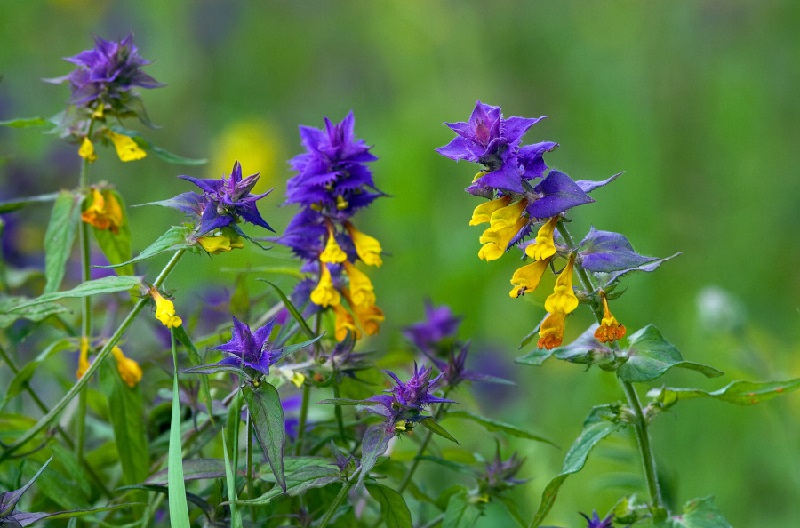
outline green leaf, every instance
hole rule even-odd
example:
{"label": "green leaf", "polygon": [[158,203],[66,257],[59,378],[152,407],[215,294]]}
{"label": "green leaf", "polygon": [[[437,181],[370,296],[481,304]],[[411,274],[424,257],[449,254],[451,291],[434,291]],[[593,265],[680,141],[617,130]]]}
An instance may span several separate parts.
{"label": "green leaf", "polygon": [[[194,367],[202,365],[202,359],[194,344],[182,324],[172,330],[176,337],[187,350],[190,361]],[[201,376],[200,381],[201,396],[208,412],[209,417],[213,422],[212,405],[213,401],[210,391],[209,381],[207,376]]]}
{"label": "green leaf", "polygon": [[24,493],[29,489],[50,463],[52,461],[52,457],[48,459],[36,473],[25,485],[18,489],[13,491],[9,491],[3,494],[0,498],[1,504],[5,507],[0,513],[0,518],[7,516],[12,512]]}
{"label": "green leaf", "polygon": [[517,358],[517,363],[534,365],[538,366],[551,357],[572,363],[579,364],[597,365],[604,370],[614,370],[619,363],[625,359],[616,357],[613,350],[596,339],[594,334],[599,325],[593,324],[575,340],[568,345],[554,348],[550,350],[542,349],[535,349],[527,355]]}
{"label": "green leaf", "polygon": [[81,215],[81,206],[84,198],[82,194],[62,190],[54,203],[50,220],[45,233],[44,245],[45,253],[45,273],[46,281],[44,292],[49,293],[58,291],[65,272],[65,268],[75,240]]}
{"label": "green leaf", "polygon": [[130,137],[143,149],[154,154],[168,163],[184,165],[202,165],[208,162],[206,159],[198,159],[179,156],[172,153],[162,148],[156,146],[147,140],[136,131],[129,130],[117,125],[113,125],[109,127],[115,132],[123,134]]}
{"label": "green leaf", "polygon": [[555,443],[543,437],[536,435],[530,433],[517,427],[507,423],[495,420],[491,420],[469,411],[451,411],[446,414],[446,419],[461,419],[470,420],[484,427],[487,431],[496,432],[502,432],[511,436],[546,443],[558,447]]}
{"label": "green leaf", "polygon": [[742,405],[752,405],[766,401],[785,393],[791,392],[800,388],[800,378],[789,380],[757,383],[743,380],[734,381],[722,388],[712,392],[691,388],[667,388],[653,389],[647,394],[666,407],[673,405],[679,401],[694,398],[708,397],[727,402]]}
{"label": "green leaf", "polygon": [[92,229],[94,236],[99,246],[111,265],[117,265],[117,275],[134,275],[134,269],[132,264],[121,264],[131,260],[131,232],[124,200],[120,194],[114,189],[109,189],[109,192],[117,201],[123,214],[122,224],[120,225],[116,234],[106,229],[99,229],[93,226]]}
{"label": "green leaf", "polygon": [[224,460],[228,500],[231,514],[232,528],[243,528],[243,521],[241,515],[237,508],[236,479],[229,461],[227,445],[225,438],[225,431],[223,427],[221,432],[223,447]]}
{"label": "green leaf", "polygon": [[35,322],[39,322],[53,315],[64,313],[69,311],[67,308],[60,304],[54,302],[42,304],[30,305],[31,299],[23,297],[6,297],[0,300],[0,328],[8,328],[15,322],[20,319],[27,319]]}
{"label": "green leaf", "polygon": [[317,337],[300,313],[290,300],[280,289],[277,285],[264,279],[259,279],[273,287],[283,302],[287,309],[299,324],[309,338],[314,339]]}
{"label": "green leaf", "polygon": [[444,514],[444,518],[442,524],[442,528],[470,528],[476,524],[482,512],[476,506],[470,502],[468,492],[465,488],[451,496]]}
{"label": "green leaf", "polygon": [[[184,475],[184,481],[218,478],[224,477],[226,468],[223,460],[217,459],[192,459],[182,461],[182,467]],[[168,485],[168,479],[167,470],[161,470],[147,478],[144,482],[145,484]]]}
{"label": "green leaf", "polygon": [[451,441],[457,444],[459,443],[456,439],[431,417],[426,417],[419,422],[430,431]]}
{"label": "green leaf", "polygon": [[629,337],[629,346],[627,350],[628,360],[617,370],[618,376],[622,381],[635,382],[650,381],[658,378],[673,367],[683,368],[697,371],[710,378],[721,376],[723,372],[706,365],[685,361],[676,347],[664,339],[656,327],[649,324]]}
{"label": "green leaf", "polygon": [[530,528],[538,527],[550,511],[554,503],[561,486],[568,476],[581,470],[587,461],[590,451],[602,440],[621,428],[623,424],[612,420],[608,411],[609,407],[604,405],[594,407],[583,425],[583,429],[570,448],[563,462],[561,473],[550,481],[543,492],[539,507],[531,523]]}
{"label": "green leaf", "polygon": [[386,434],[385,424],[378,424],[367,429],[362,440],[362,452],[361,465],[357,485],[360,485],[375,465],[379,456],[386,452],[391,435]]}
{"label": "green leaf", "polygon": [[14,128],[19,128],[38,127],[50,125],[50,121],[40,116],[35,116],[37,117],[22,118],[0,121],[0,126],[6,126]]}
{"label": "green leaf", "polygon": [[100,294],[126,291],[142,285],[142,277],[138,276],[111,276],[84,282],[69,291],[49,293],[10,308],[10,311],[14,312],[38,305],[68,298],[80,298],[92,296]]}
{"label": "green leaf", "polygon": [[380,515],[388,528],[412,528],[412,520],[410,512],[401,494],[385,485],[379,484],[367,483],[365,486],[370,495],[379,502],[380,508]]}
{"label": "green leaf", "polygon": [[713,496],[693,500],[688,502],[684,506],[684,515],[671,517],[666,521],[657,525],[658,528],[731,528],[731,525],[724,518],[715,503]]}
{"label": "green leaf", "polygon": [[15,211],[32,204],[39,203],[45,203],[54,201],[59,197],[60,193],[50,193],[50,194],[27,197],[16,198],[14,199],[0,202],[0,213],[6,213]]}
{"label": "green leaf", "polygon": [[276,388],[269,383],[263,382],[257,390],[247,386],[242,390],[251,416],[255,434],[279,486],[285,491],[286,485],[284,470],[285,433],[283,408]]}
{"label": "green leaf", "polygon": [[66,339],[61,339],[52,343],[34,359],[21,368],[14,376],[5,391],[2,401],[0,401],[0,412],[4,409],[8,402],[21,393],[40,365],[48,360],[52,355],[69,348],[74,347],[73,343]]}
{"label": "green leaf", "polygon": [[137,503],[124,503],[111,506],[86,509],[63,511],[52,513],[36,513],[18,512],[13,517],[19,522],[21,526],[28,526],[37,522],[43,519],[57,519],[81,517],[97,513],[102,513],[141,505]]}
{"label": "green leaf", "polygon": [[168,230],[149,246],[142,251],[139,255],[127,261],[101,267],[113,268],[117,268],[145,260],[166,252],[172,252],[191,247],[191,244],[187,243],[187,238],[191,232],[190,227],[178,226],[173,226]]}
{"label": "green leaf", "polygon": [[177,356],[175,336],[172,334],[172,352],[174,365],[173,382],[172,414],[168,455],[168,497],[171,526],[181,528],[189,528],[188,506],[182,466],[181,425],[181,415],[179,390]]}
{"label": "green leaf", "polygon": [[124,383],[117,371],[116,360],[104,361],[101,367],[101,385],[108,398],[108,414],[114,433],[116,451],[122,467],[124,484],[135,484],[144,481],[147,477],[150,468],[142,462],[149,459],[145,416],[140,387],[130,388]]}

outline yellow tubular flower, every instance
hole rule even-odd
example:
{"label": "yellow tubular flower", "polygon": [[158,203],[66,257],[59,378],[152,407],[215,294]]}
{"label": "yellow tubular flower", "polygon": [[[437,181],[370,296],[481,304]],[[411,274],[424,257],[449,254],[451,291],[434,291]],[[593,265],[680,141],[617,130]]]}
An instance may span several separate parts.
{"label": "yellow tubular flower", "polygon": [[328,238],[324,250],[320,255],[320,261],[326,263],[339,263],[347,260],[347,255],[341,248],[336,241],[332,231],[329,230]]}
{"label": "yellow tubular flower", "polygon": [[76,379],[81,379],[90,366],[88,359],[89,341],[87,338],[83,337],[80,343],[80,351],[78,361],[78,367],[76,371]]}
{"label": "yellow tubular flower", "polygon": [[375,305],[367,306],[355,305],[354,311],[360,325],[367,335],[374,335],[378,333],[380,329],[380,323],[385,320],[382,310]]}
{"label": "yellow tubular flower", "polygon": [[553,313],[549,313],[541,325],[539,330],[540,336],[537,346],[540,348],[552,349],[561,345],[563,341],[566,314],[562,312],[557,312]]}
{"label": "yellow tubular flower", "polygon": [[572,284],[573,280],[572,275],[572,271],[575,255],[572,254],[566,266],[556,280],[554,291],[545,301],[545,307],[549,313],[553,314],[559,312],[564,314],[568,314],[575,310],[579,304],[579,302],[573,291]]}
{"label": "yellow tubular flower", "polygon": [[86,159],[90,163],[91,163],[97,160],[97,156],[94,151],[93,145],[91,141],[88,137],[84,137],[82,144],[78,151],[78,155],[82,158]]}
{"label": "yellow tubular flower", "polygon": [[108,189],[101,191],[93,186],[92,190],[92,203],[82,214],[82,220],[98,229],[111,231],[115,235],[119,233],[119,228],[123,223],[124,219],[122,209],[114,194]]}
{"label": "yellow tubular flower", "polygon": [[223,252],[228,252],[234,249],[244,249],[243,238],[236,235],[231,236],[220,234],[222,235],[208,236],[202,236],[197,238],[197,243],[201,245],[206,252],[210,254],[217,254]]}
{"label": "yellow tubular flower", "polygon": [[471,219],[468,225],[472,226],[490,222],[493,213],[498,210],[508,205],[511,199],[509,196],[505,196],[480,204],[475,208]]}
{"label": "yellow tubular flower", "polygon": [[118,347],[113,347],[111,352],[114,356],[117,363],[117,369],[123,382],[131,388],[136,388],[142,377],[142,371],[137,362],[125,356],[122,350]]}
{"label": "yellow tubular flower", "polygon": [[343,341],[347,336],[348,330],[355,339],[359,339],[363,336],[361,332],[356,326],[354,317],[341,305],[335,305],[333,308],[335,316],[334,329],[334,337],[339,341]]}
{"label": "yellow tubular flower", "polygon": [[536,260],[545,260],[552,256],[556,253],[556,249],[554,241],[554,232],[559,216],[555,216],[543,225],[539,230],[534,242],[527,246],[525,250],[526,255]]}
{"label": "yellow tubular flower", "polygon": [[508,245],[512,238],[523,228],[526,223],[525,218],[520,218],[515,225],[501,229],[496,230],[491,227],[486,229],[483,234],[479,239],[480,244],[484,244],[478,254],[480,259],[490,261],[499,259],[505,252],[508,248]]}
{"label": "yellow tubular flower", "polygon": [[491,229],[497,230],[507,228],[516,225],[527,205],[527,200],[523,199],[515,203],[506,206],[494,211],[491,215],[490,223]]}
{"label": "yellow tubular flower", "polygon": [[138,144],[129,136],[108,130],[106,133],[115,146],[116,152],[121,161],[126,162],[138,160],[147,156],[147,152],[140,148]]}
{"label": "yellow tubular flower", "polygon": [[319,306],[326,307],[339,305],[341,301],[339,292],[333,286],[331,273],[321,261],[321,274],[320,281],[310,295],[310,300]]}
{"label": "yellow tubular flower", "polygon": [[367,265],[379,267],[383,264],[380,255],[382,250],[379,241],[375,238],[359,232],[352,224],[348,223],[346,225],[349,235],[355,246],[356,252],[361,260],[363,260]]}
{"label": "yellow tubular flower", "polygon": [[349,279],[350,300],[355,305],[367,307],[374,304],[376,298],[374,293],[373,286],[368,276],[361,271],[348,261],[344,261],[344,267]]}
{"label": "yellow tubular flower", "polygon": [[182,322],[181,318],[175,314],[175,311],[173,302],[164,298],[156,289],[151,287],[150,293],[156,304],[155,316],[162,324],[168,328],[175,328],[181,326]]}
{"label": "yellow tubular flower", "polygon": [[626,332],[625,326],[619,323],[610,311],[608,303],[605,294],[601,292],[604,308],[604,315],[602,319],[601,324],[595,332],[595,338],[599,341],[604,343],[610,341],[616,341],[625,336]]}
{"label": "yellow tubular flower", "polygon": [[538,286],[542,276],[547,268],[550,259],[533,262],[516,270],[510,282],[514,287],[509,293],[509,297],[516,298],[523,294],[533,292]]}

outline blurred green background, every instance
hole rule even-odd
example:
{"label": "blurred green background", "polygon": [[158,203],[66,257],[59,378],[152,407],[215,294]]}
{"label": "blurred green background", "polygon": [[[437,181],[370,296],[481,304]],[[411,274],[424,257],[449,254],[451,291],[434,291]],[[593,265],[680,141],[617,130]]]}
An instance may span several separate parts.
{"label": "blurred green background", "polygon": [[[122,166],[108,151],[93,168],[93,178],[114,182],[130,204],[163,199],[190,189],[174,176],[218,177],[239,158],[247,174],[260,170],[264,188],[276,188],[260,205],[261,213],[280,234],[295,209],[280,206],[289,172],[286,160],[300,152],[298,124],[321,127],[323,115],[337,122],[353,109],[357,135],[375,147],[375,184],[389,195],[355,219],[362,230],[379,238],[389,255],[372,277],[387,319],[381,334],[366,346],[381,351],[405,346],[397,330],[422,317],[425,297],[464,316],[461,336],[486,351],[480,364],[519,383],[498,402],[489,389],[477,393],[475,404],[487,415],[525,427],[568,447],[592,405],[623,398],[611,375],[555,363],[538,368],[514,366],[518,343],[543,316],[548,285],[516,302],[508,297],[509,279],[517,264],[512,254],[490,264],[477,259],[479,228],[466,226],[478,199],[463,192],[477,168],[440,157],[433,151],[453,137],[443,122],[466,121],[477,99],[503,107],[504,115],[550,116],[527,134],[526,143],[550,139],[562,145],[546,161],[576,179],[601,179],[623,170],[623,178],[593,194],[598,203],[573,211],[573,233],[580,238],[590,226],[625,233],[640,253],[657,256],[684,253],[654,274],[629,277],[614,314],[632,331],[652,322],[691,360],[709,363],[727,372],[725,379],[707,380],[696,374],[668,374],[667,385],[715,389],[734,379],[766,380],[800,377],[798,330],[800,187],[796,162],[800,130],[800,4],[788,1],[750,1],[484,2],[285,1],[279,2],[57,0],[21,2],[0,1],[0,119],[58,113],[69,95],[66,87],[43,84],[39,79],[67,74],[72,66],[61,59],[92,47],[91,35],[115,39],[133,31],[142,56],[155,62],[146,70],[168,87],[141,93],[152,120],[164,128],[144,133],[157,144],[182,155],[210,158],[208,167],[174,167],[154,158]],[[653,425],[655,449],[674,503],[712,494],[733,526],[786,527],[800,519],[800,395],[795,394],[756,407],[736,408],[712,401],[685,402]],[[580,526],[577,511],[607,510],[622,493],[644,492],[632,439],[621,436],[599,446],[582,473],[568,479],[548,522]],[[77,182],[77,156],[36,130],[0,130],[3,188],[47,180],[45,192]],[[203,283],[232,287],[234,275],[219,268],[293,265],[289,252],[278,247],[268,254],[254,250],[184,264],[169,285],[179,295]],[[559,470],[564,451],[518,442],[510,446],[529,458],[520,475],[533,480],[515,495],[527,518],[538,504],[542,488]],[[181,218],[170,210],[143,208],[130,210],[136,252]],[[587,312],[571,317],[567,330],[574,337],[590,323]],[[491,456],[492,438],[476,436],[469,446]]]}

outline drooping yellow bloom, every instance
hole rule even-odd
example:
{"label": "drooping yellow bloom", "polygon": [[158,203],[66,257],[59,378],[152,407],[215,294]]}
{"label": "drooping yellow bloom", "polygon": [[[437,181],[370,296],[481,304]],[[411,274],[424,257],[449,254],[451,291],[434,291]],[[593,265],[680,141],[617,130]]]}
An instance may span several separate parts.
{"label": "drooping yellow bloom", "polygon": [[541,278],[548,266],[549,259],[534,262],[516,270],[510,282],[514,287],[509,293],[509,297],[516,298],[523,294],[533,292],[539,285]]}
{"label": "drooping yellow bloom", "polygon": [[505,206],[498,209],[491,214],[490,223],[490,227],[495,230],[499,230],[516,225],[527,205],[527,200],[523,199],[519,201]]}
{"label": "drooping yellow bloom", "polygon": [[359,258],[364,261],[367,265],[379,267],[383,264],[380,256],[382,249],[379,241],[375,238],[364,234],[355,229],[353,225],[348,222],[346,226],[348,233],[354,244]]}
{"label": "drooping yellow bloom", "polygon": [[208,236],[202,236],[197,238],[197,243],[201,245],[206,252],[210,254],[217,254],[223,252],[228,252],[234,249],[240,249],[244,248],[243,238],[235,234],[218,234],[220,235]]}
{"label": "drooping yellow bloom", "polygon": [[374,305],[365,306],[361,305],[355,305],[353,308],[359,324],[363,330],[368,335],[374,335],[378,333],[380,329],[380,325],[385,319],[385,318],[381,309]]}
{"label": "drooping yellow bloom", "polygon": [[92,195],[92,201],[90,206],[82,214],[82,220],[98,229],[111,231],[115,236],[119,231],[119,227],[123,225],[124,219],[122,209],[114,194],[108,189],[100,190],[94,187],[91,189]]}
{"label": "drooping yellow bloom", "polygon": [[86,159],[90,163],[91,163],[97,160],[97,156],[94,151],[93,145],[91,141],[88,137],[84,137],[81,146],[78,151],[78,155],[82,158]]}
{"label": "drooping yellow bloom", "polygon": [[625,326],[619,323],[610,311],[607,299],[604,293],[601,292],[604,308],[604,315],[601,321],[601,325],[597,329],[595,333],[595,338],[599,341],[604,343],[610,341],[615,341],[620,339],[625,336],[626,332]]}
{"label": "drooping yellow bloom", "polygon": [[339,305],[341,301],[339,292],[334,287],[331,274],[324,263],[320,262],[321,272],[320,281],[310,295],[310,300],[319,306],[326,307]]}
{"label": "drooping yellow bloom", "polygon": [[362,335],[361,331],[356,326],[354,317],[349,313],[345,307],[340,304],[333,307],[335,316],[334,327],[334,337],[339,341],[346,339],[348,332],[356,339],[360,339]]}
{"label": "drooping yellow bloom", "polygon": [[182,320],[179,316],[175,315],[175,311],[173,302],[164,298],[155,288],[151,287],[149,292],[156,304],[155,316],[162,324],[168,328],[175,328],[182,325]]}
{"label": "drooping yellow bloom", "polygon": [[486,223],[490,222],[493,213],[498,210],[506,206],[510,203],[511,199],[509,196],[505,196],[480,204],[474,209],[472,217],[469,223],[470,226],[478,225],[482,223]]}
{"label": "drooping yellow bloom", "polygon": [[549,313],[541,325],[539,330],[540,338],[537,344],[539,348],[551,349],[561,345],[563,341],[566,314],[562,312]]}
{"label": "drooping yellow bloom", "polygon": [[572,272],[575,255],[572,254],[565,268],[557,277],[553,293],[545,300],[545,307],[550,314],[558,312],[568,314],[575,310],[579,304],[579,302],[573,290],[572,283],[573,283]]}
{"label": "drooping yellow bloom", "polygon": [[125,356],[120,347],[113,347],[111,351],[115,358],[118,372],[123,382],[131,388],[136,387],[142,378],[142,370],[137,362]]}
{"label": "drooping yellow bloom", "polygon": [[491,227],[485,230],[479,241],[483,246],[479,251],[478,255],[480,259],[490,261],[499,259],[505,252],[508,248],[508,244],[512,239],[526,224],[526,219],[520,218],[515,225],[496,230]]}
{"label": "drooping yellow bloom", "polygon": [[76,379],[81,379],[90,366],[88,358],[89,342],[88,338],[82,336],[80,344],[80,349],[78,361],[78,367],[76,371]]}
{"label": "drooping yellow bloom", "polygon": [[328,238],[324,249],[319,258],[321,262],[328,263],[339,263],[347,260],[347,255],[337,243],[332,231],[329,231]]}
{"label": "drooping yellow bloom", "polygon": [[147,152],[140,148],[132,137],[109,130],[106,133],[115,146],[116,152],[121,161],[126,162],[138,160],[147,156]]}
{"label": "drooping yellow bloom", "polygon": [[374,304],[376,299],[373,287],[369,277],[348,261],[345,260],[344,267],[349,279],[349,283],[350,299],[353,304],[360,306],[370,306]]}
{"label": "drooping yellow bloom", "polygon": [[556,253],[556,249],[554,239],[554,232],[559,216],[555,216],[543,225],[539,230],[533,243],[527,246],[525,250],[526,255],[536,260],[544,260],[550,258]]}

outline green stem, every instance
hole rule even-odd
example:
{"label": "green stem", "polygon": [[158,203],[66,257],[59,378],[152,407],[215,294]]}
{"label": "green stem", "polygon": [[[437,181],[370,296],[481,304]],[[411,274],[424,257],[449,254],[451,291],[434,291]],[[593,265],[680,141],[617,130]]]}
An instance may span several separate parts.
{"label": "green stem", "polygon": [[[150,297],[144,297],[137,302],[113,334],[98,353],[96,359],[92,362],[82,378],[74,384],[63,398],[30,429],[19,439],[15,443],[8,446],[0,457],[0,463],[18,450],[52,423],[88,382],[103,362],[142,309],[150,302]],[[161,272],[154,283],[154,287],[158,288],[173,269],[185,251],[183,249],[176,252]]]}
{"label": "green stem", "polygon": [[297,440],[295,446],[295,456],[300,456],[308,416],[308,412],[310,391],[310,384],[304,384],[303,389],[299,420]]}
{"label": "green stem", "polygon": [[255,492],[253,478],[253,452],[252,448],[253,438],[253,425],[251,415],[248,408],[246,419],[246,477],[248,492],[248,499],[252,500],[256,497]]}
{"label": "green stem", "polygon": [[[415,472],[421,461],[421,459],[434,433],[430,430],[426,430],[426,434],[412,463],[401,484],[397,490],[398,493],[402,494],[406,489],[410,483]],[[444,415],[450,404],[441,404],[434,415],[434,420],[437,421]],[[443,397],[446,398],[452,387],[447,387],[444,392]]]}
{"label": "green stem", "polygon": [[[641,458],[646,481],[653,508],[663,509],[664,505],[657,476],[657,468],[646,420],[641,405],[638,395],[632,383],[618,378],[624,391],[630,407],[634,414],[634,429]],[[579,265],[574,265],[584,289],[588,292],[596,292],[597,290],[587,272]],[[569,232],[560,220],[557,225],[558,230],[572,251],[576,252],[577,248]],[[598,323],[602,323],[603,308],[595,295],[589,300]]]}
{"label": "green stem", "polygon": [[320,523],[319,528],[326,528],[336,510],[346,496],[356,479],[354,474],[350,479],[345,482],[334,500],[330,505],[323,518]]}
{"label": "green stem", "polygon": [[[87,405],[87,397],[86,390],[81,390],[79,394],[79,401],[76,416],[76,440],[75,451],[77,460],[80,465],[84,465],[85,439],[85,421]],[[91,279],[91,247],[89,226],[86,222],[79,220],[81,227],[80,231],[81,255],[81,281],[85,283]],[[91,342],[92,328],[92,298],[88,296],[83,298],[82,309],[81,344]],[[89,160],[83,157],[81,168],[79,186],[79,192],[86,194],[87,189],[89,169]],[[93,122],[90,125],[88,134],[90,137]]]}
{"label": "green stem", "polygon": [[[337,423],[341,440],[346,446],[347,442],[347,438],[344,425],[343,418],[342,410],[340,405],[335,405],[334,410],[335,416]],[[340,398],[340,388],[338,384],[334,382],[333,389],[333,397],[336,399]]]}

